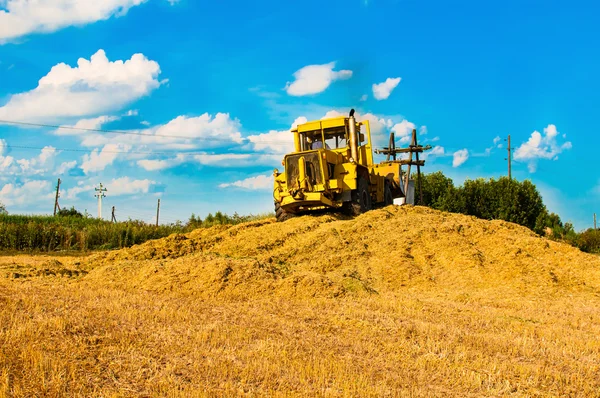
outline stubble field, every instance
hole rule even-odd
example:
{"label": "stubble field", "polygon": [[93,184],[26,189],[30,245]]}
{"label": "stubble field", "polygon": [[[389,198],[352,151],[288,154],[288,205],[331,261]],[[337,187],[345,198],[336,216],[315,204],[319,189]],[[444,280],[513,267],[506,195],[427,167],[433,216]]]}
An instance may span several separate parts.
{"label": "stubble field", "polygon": [[390,206],[349,220],[328,215],[293,219],[281,224],[269,219],[228,227],[222,226],[169,237],[119,251],[99,253],[82,258],[20,255],[0,257],[0,396],[412,396],[600,396],[600,257],[539,237],[523,227],[500,221],[487,221],[415,207]]}

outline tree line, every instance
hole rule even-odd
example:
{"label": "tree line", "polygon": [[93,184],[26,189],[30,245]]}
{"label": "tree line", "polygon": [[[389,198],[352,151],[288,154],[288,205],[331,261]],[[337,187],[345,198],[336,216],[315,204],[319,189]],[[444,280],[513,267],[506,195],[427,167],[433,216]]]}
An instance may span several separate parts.
{"label": "tree line", "polygon": [[[600,252],[600,231],[592,228],[577,233],[570,222],[563,223],[559,215],[548,211],[536,186],[529,180],[519,181],[505,177],[497,179],[468,179],[460,186],[455,186],[452,179],[439,172],[423,174],[421,180],[423,196],[423,205],[439,210],[469,215],[488,220],[497,219],[512,222],[529,228],[538,234],[553,239],[567,242],[587,252]],[[416,194],[418,196],[418,188]]]}

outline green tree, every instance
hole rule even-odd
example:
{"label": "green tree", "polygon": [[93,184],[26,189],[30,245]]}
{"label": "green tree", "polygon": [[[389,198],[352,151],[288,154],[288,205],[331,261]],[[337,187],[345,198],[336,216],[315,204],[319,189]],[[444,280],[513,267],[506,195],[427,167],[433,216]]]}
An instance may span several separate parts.
{"label": "green tree", "polygon": [[536,187],[528,180],[522,182],[504,177],[497,179],[482,179],[466,180],[462,186],[455,187],[452,180],[439,172],[423,174],[422,182],[423,194],[423,204],[436,209],[470,215],[485,219],[499,219],[523,225],[539,233],[543,233],[546,227],[556,228],[560,236],[566,235],[567,231],[557,215],[549,215]]}
{"label": "green tree", "polygon": [[575,241],[576,245],[583,251],[591,253],[600,253],[600,230],[591,228],[588,229],[577,236]]}
{"label": "green tree", "polygon": [[73,206],[69,209],[63,208],[58,212],[58,216],[65,217],[72,217],[83,218],[83,214],[78,211]]}
{"label": "green tree", "polygon": [[5,205],[0,202],[0,215],[7,215],[8,213],[6,209]]}

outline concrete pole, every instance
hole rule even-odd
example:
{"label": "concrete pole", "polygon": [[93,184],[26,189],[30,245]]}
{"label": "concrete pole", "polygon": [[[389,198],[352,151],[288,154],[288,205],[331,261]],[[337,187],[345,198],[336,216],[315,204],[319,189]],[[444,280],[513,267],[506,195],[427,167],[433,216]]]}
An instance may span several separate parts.
{"label": "concrete pole", "polygon": [[105,195],[104,192],[108,190],[107,189],[103,187],[102,183],[101,182],[99,188],[95,188],[95,191],[99,192],[95,195],[98,199],[98,218],[101,219],[102,217],[102,198],[106,196]]}

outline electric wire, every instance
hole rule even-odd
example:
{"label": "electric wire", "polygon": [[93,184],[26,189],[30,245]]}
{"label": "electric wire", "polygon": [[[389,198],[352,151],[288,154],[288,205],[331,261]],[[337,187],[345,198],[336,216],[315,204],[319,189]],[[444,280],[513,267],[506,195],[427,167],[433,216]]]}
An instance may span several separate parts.
{"label": "electric wire", "polygon": [[[212,141],[239,144],[239,141],[232,139],[228,139],[216,137],[194,137],[174,135],[156,134],[151,134],[134,131],[113,130],[93,128],[88,128],[72,126],[56,125],[39,123],[5,120],[0,120],[0,124],[15,125],[35,127],[72,130],[94,132],[113,134],[131,135],[149,137],[175,138],[189,140]],[[288,145],[279,141],[259,141],[258,144],[283,145]],[[248,143],[252,143],[248,137],[240,137],[240,140],[244,140]]]}
{"label": "electric wire", "polygon": [[[191,156],[204,155],[220,155],[247,156],[258,155],[283,156],[285,153],[267,152],[245,152],[241,153],[227,152],[223,152],[214,154],[205,152],[195,151],[190,152],[170,151],[162,151],[158,152],[154,151],[125,151],[107,150],[101,149],[100,152],[118,154],[134,154],[157,155],[167,156],[170,155]],[[13,148],[17,149],[40,150],[47,149],[49,146],[44,147],[28,146],[5,144],[0,143],[0,147]],[[60,148],[52,147],[55,151],[74,152],[88,153],[99,148],[88,149],[66,148]]]}

